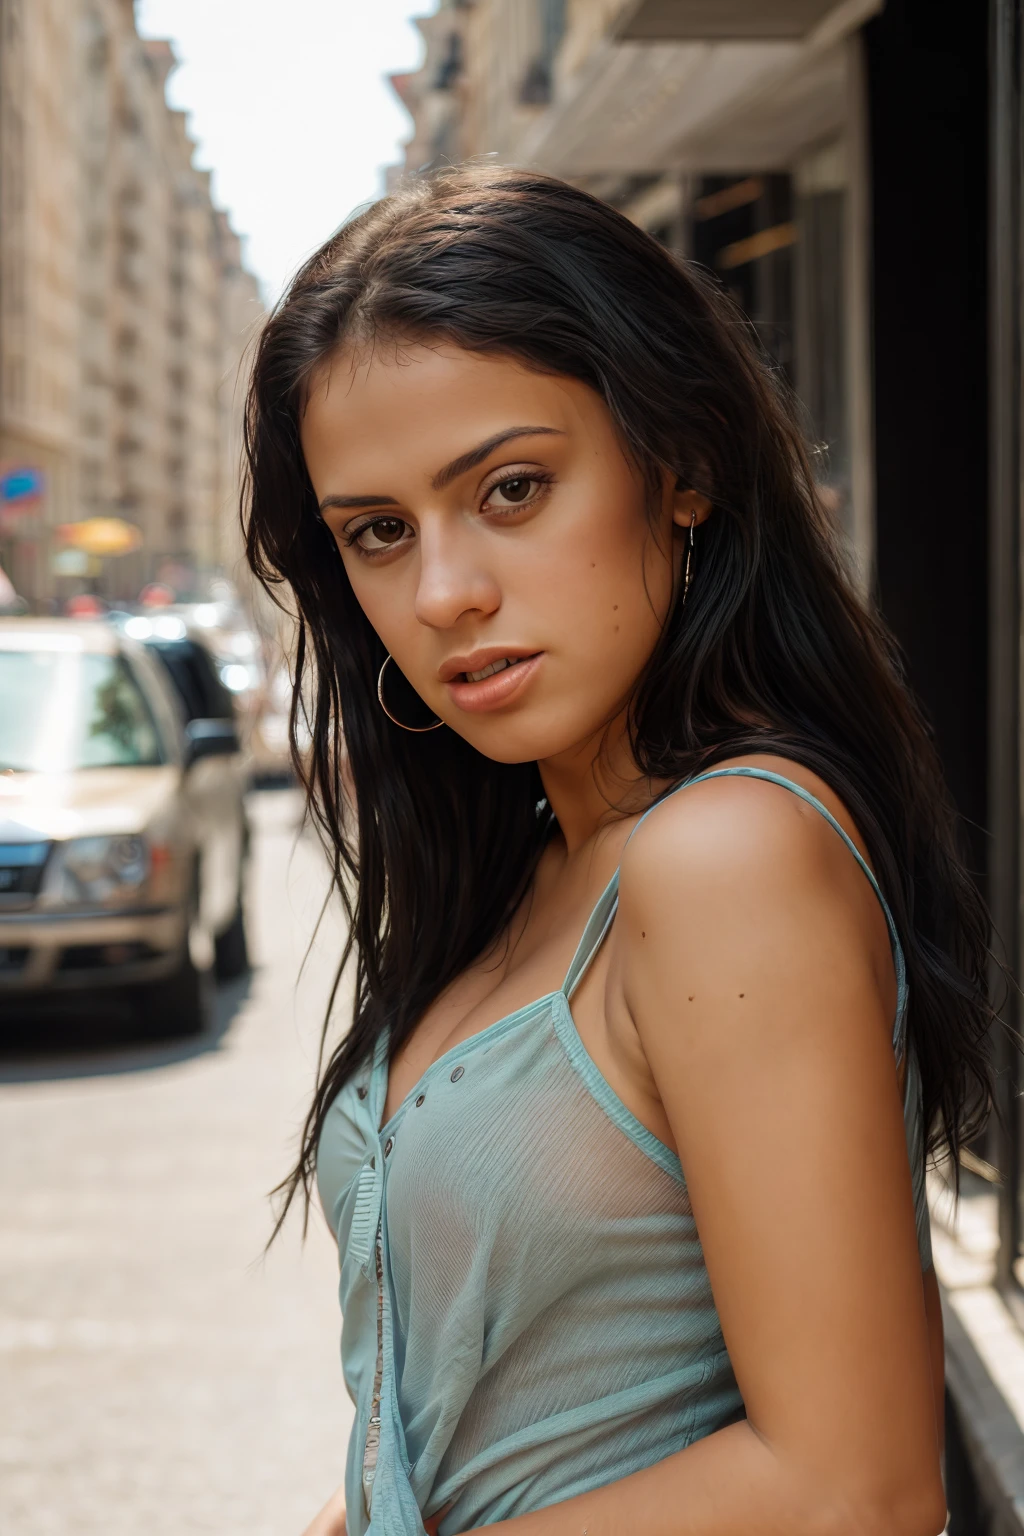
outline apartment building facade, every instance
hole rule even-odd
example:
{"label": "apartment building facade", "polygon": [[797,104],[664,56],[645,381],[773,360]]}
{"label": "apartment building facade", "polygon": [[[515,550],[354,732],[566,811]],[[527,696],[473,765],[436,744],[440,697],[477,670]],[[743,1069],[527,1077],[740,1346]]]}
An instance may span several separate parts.
{"label": "apartment building facade", "polygon": [[[237,426],[236,381],[243,348],[262,312],[257,284],[241,263],[238,239],[211,200],[208,173],[196,169],[184,115],[167,107],[164,87],[175,62],[169,44],[138,37],[132,0],[0,0],[0,563],[17,590],[34,606],[52,606],[85,583],[111,597],[129,597],[168,567],[195,581],[233,559],[237,464],[232,462],[226,440]],[[117,517],[141,531],[138,550],[101,562],[63,547],[57,529],[93,517]]]}
{"label": "apartment building facade", "polygon": [[[928,711],[962,819],[969,856],[987,892],[1000,949],[1017,979],[1024,974],[1021,787],[1022,185],[1023,0],[515,0],[444,0],[420,23],[426,46],[422,69],[394,80],[415,126],[392,182],[446,163],[486,157],[556,173],[607,199],[679,255],[710,267],[736,296],[801,397],[823,494],[844,531],[861,585],[880,605],[903,647],[909,676]],[[1021,1058],[999,1033],[993,1038],[1000,1117],[966,1159],[963,1203],[955,1214],[942,1173],[934,1174],[935,1248],[947,1315],[948,1478],[952,1536],[1024,1531],[1024,1172]],[[1020,1008],[1012,988],[1003,1005],[1005,1023],[1020,1029]]]}

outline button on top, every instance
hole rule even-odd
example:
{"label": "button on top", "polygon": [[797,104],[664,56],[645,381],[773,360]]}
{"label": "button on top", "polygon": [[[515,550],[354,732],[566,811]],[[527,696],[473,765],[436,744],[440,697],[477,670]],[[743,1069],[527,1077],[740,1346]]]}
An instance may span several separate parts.
{"label": "button on top", "polygon": [[451,1072],[450,1081],[454,1083],[460,1080],[463,1076],[465,1070],[463,1066],[459,1065]]}
{"label": "button on top", "polygon": [[425,1094],[420,1093],[417,1097],[415,1101],[415,1107],[420,1107],[425,1101]]}
{"label": "button on top", "polygon": [[385,1158],[389,1156],[394,1144],[393,1138],[389,1137],[385,1143],[383,1151]]}
{"label": "button on top", "polygon": [[368,1090],[365,1085],[357,1085],[357,1095],[361,1100],[365,1100],[367,1096]]}

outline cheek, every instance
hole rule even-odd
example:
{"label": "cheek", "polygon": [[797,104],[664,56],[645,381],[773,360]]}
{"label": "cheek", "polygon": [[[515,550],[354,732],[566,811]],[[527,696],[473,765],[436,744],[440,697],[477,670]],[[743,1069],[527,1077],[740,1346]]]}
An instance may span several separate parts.
{"label": "cheek", "polygon": [[[618,506],[600,508],[581,520],[571,534],[556,540],[536,577],[536,598],[554,618],[572,654],[584,649],[593,662],[601,655],[612,659],[616,670],[642,665],[658,637],[670,607],[674,587],[671,545],[661,548],[642,505],[623,515],[626,494]],[[629,487],[629,494],[635,499],[635,488]]]}
{"label": "cheek", "polygon": [[342,557],[353,593],[367,620],[390,652],[401,645],[401,638],[406,632],[416,628],[414,613],[415,592],[398,565],[377,569],[363,562],[349,550],[342,550]]}

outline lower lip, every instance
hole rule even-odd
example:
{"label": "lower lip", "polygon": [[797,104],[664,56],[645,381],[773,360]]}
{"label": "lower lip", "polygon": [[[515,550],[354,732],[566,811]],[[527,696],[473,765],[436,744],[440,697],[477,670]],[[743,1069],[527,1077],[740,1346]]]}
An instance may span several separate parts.
{"label": "lower lip", "polygon": [[458,708],[469,713],[485,712],[501,708],[515,694],[519,692],[525,684],[536,672],[544,653],[538,653],[476,682],[453,680],[447,683],[448,694]]}

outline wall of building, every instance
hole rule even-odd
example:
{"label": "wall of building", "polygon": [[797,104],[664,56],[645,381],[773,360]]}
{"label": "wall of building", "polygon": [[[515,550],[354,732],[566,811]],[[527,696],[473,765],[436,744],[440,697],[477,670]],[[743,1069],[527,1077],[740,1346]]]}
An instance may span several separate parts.
{"label": "wall of building", "polygon": [[218,498],[214,519],[217,543],[210,556],[215,564],[242,586],[252,581],[247,565],[244,569],[238,497],[243,451],[243,420],[248,361],[264,312],[256,281],[243,265],[241,243],[223,212],[217,216],[216,229],[219,248],[218,265],[221,277],[218,311],[220,322],[220,360],[217,398],[219,417],[218,450],[220,461],[217,478]]}
{"label": "wall of building", "polygon": [[75,388],[78,348],[77,256],[79,239],[74,125],[63,110],[75,77],[75,40],[61,0],[5,0],[0,17],[0,349],[0,460],[29,462],[44,471],[48,492],[44,507],[29,507],[18,519],[16,579],[32,586],[45,581],[47,544],[39,523],[70,516],[77,495],[77,397]]}
{"label": "wall of building", "polygon": [[[43,471],[44,495],[36,504],[0,517],[0,560],[19,592],[35,606],[50,606],[86,584],[110,597],[133,598],[144,582],[172,572],[182,585],[199,583],[222,564],[237,496],[237,456],[229,452],[226,438],[238,435],[239,414],[232,406],[241,354],[262,310],[255,281],[242,265],[238,240],[211,200],[208,174],[196,169],[183,114],[168,109],[164,87],[175,62],[169,44],[139,39],[132,0],[0,0],[0,466],[28,465]],[[86,574],[63,574],[56,527],[92,516],[117,516],[141,529],[143,546],[132,554],[89,564]]]}

